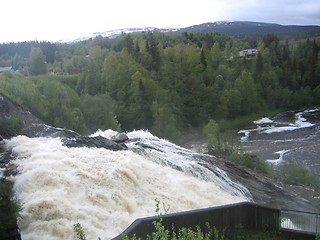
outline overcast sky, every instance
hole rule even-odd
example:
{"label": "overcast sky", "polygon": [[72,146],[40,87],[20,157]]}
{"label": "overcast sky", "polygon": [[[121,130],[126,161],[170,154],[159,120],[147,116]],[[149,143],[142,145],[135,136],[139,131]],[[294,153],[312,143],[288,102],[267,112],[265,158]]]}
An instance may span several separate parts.
{"label": "overcast sky", "polygon": [[320,0],[191,0],[111,0],[3,0],[1,4],[0,23],[0,42],[13,42],[35,40],[44,40],[53,41],[77,38],[88,35],[94,32],[131,27],[185,27],[201,23],[228,20],[233,21],[237,20],[265,22],[284,24],[313,25],[320,25]]}

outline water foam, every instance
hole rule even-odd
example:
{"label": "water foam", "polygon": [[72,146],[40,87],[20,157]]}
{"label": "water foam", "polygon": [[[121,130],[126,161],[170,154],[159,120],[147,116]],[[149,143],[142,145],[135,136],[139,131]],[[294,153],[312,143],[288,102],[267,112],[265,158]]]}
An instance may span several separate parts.
{"label": "water foam", "polygon": [[303,116],[304,113],[311,112],[310,110],[305,110],[307,111],[296,113],[295,116],[295,122],[293,123],[291,123],[287,126],[272,127],[264,131],[264,132],[269,134],[271,133],[275,133],[288,131],[292,131],[304,128],[308,128],[313,126],[316,124],[313,124],[307,121]]}
{"label": "water foam", "polygon": [[283,163],[284,160],[283,157],[286,153],[290,151],[291,150],[280,150],[282,151],[278,151],[274,153],[279,154],[279,158],[277,159],[270,159],[266,160],[267,162],[275,165],[279,165],[279,164]]}
{"label": "water foam", "polygon": [[[178,171],[164,161],[160,163],[158,158],[166,158],[177,165],[183,166],[183,158],[177,159],[178,153],[187,156],[182,148],[176,147],[177,154],[173,155],[167,152],[169,148],[158,145],[151,147],[163,149],[161,154],[156,156],[147,151],[139,154],[134,151],[139,146],[133,142],[128,144],[132,150],[121,151],[117,152],[99,148],[68,148],[63,146],[59,138],[30,138],[23,136],[17,136],[6,143],[16,157],[14,163],[20,172],[15,178],[14,190],[23,206],[19,223],[23,239],[28,240],[41,238],[50,240],[61,239],[74,239],[73,224],[79,222],[83,227],[88,239],[110,239],[120,233],[136,219],[141,217],[155,215],[155,199],[159,200],[169,207],[169,212],[176,212],[249,200],[244,196],[236,195],[224,189],[211,179],[202,179],[189,172]],[[128,134],[130,138],[144,138],[147,144],[151,144],[149,140],[155,138],[149,133],[141,131]],[[161,144],[167,142],[167,147],[171,146],[169,142],[163,140]]]}
{"label": "water foam", "polygon": [[274,121],[269,118],[265,117],[255,121],[252,122],[257,125],[257,128],[253,129],[241,130],[237,133],[244,135],[241,138],[241,142],[249,142],[249,140],[250,134],[254,132],[270,134],[298,130],[298,129],[309,128],[315,126],[315,124],[308,122],[306,118],[302,116],[306,113],[310,113],[318,111],[320,109],[313,109],[309,110],[306,110],[302,112],[299,112],[295,114],[295,121],[292,123],[287,123],[287,125],[283,126],[277,126],[277,122]]}

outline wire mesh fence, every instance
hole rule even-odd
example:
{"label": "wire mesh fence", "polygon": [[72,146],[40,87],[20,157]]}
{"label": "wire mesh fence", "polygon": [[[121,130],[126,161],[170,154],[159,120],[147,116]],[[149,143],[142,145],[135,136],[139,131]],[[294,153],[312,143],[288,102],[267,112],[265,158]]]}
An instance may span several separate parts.
{"label": "wire mesh fence", "polygon": [[302,212],[298,211],[286,210],[281,210],[281,228],[284,229],[288,229],[300,231],[305,232],[316,233],[316,234],[320,233],[320,214],[318,213]]}

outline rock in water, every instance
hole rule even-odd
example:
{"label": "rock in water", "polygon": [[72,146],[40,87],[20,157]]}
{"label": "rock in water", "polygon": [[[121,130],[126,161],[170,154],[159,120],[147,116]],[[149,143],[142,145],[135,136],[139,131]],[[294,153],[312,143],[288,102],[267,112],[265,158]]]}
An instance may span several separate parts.
{"label": "rock in water", "polygon": [[115,151],[122,150],[126,150],[127,146],[123,144],[120,144],[114,141],[108,139],[101,136],[92,137],[78,136],[79,137],[71,138],[67,138],[62,140],[63,144],[68,147],[91,147],[104,148]]}
{"label": "rock in water", "polygon": [[128,137],[125,133],[121,132],[123,133],[118,133],[114,136],[111,137],[111,140],[117,143],[123,143],[127,141],[128,139]]}

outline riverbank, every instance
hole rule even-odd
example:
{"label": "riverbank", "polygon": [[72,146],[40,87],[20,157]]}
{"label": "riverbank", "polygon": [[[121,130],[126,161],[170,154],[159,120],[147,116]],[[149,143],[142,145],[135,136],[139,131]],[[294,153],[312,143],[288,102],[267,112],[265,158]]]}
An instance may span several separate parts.
{"label": "riverbank", "polygon": [[[240,146],[243,152],[255,156],[271,165],[276,171],[284,164],[292,164],[300,166],[302,170],[297,173],[301,173],[305,168],[311,175],[320,174],[320,162],[318,157],[320,154],[320,109],[310,109],[303,111],[294,111],[282,112],[270,117],[264,117],[253,122],[250,128],[239,131],[239,138],[241,138]],[[234,166],[242,170],[234,171],[230,167],[233,163],[229,161],[228,157],[223,157],[215,162],[220,168],[225,169],[227,173],[245,186],[256,196],[255,199],[258,203],[274,207],[295,209],[299,209],[303,211],[319,211],[320,207],[320,193],[313,188],[299,183],[286,184],[277,176],[267,176],[241,166]],[[204,136],[198,133],[195,134],[191,131],[187,134],[183,146],[197,152],[202,153],[206,153],[206,140]],[[190,136],[194,134],[194,139]],[[228,164],[228,168],[223,166]]]}

